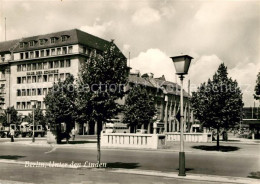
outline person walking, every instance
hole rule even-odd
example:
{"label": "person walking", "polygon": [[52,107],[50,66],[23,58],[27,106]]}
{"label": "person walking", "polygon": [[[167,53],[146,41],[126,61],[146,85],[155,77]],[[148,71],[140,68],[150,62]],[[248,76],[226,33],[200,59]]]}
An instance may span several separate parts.
{"label": "person walking", "polygon": [[14,142],[14,138],[15,132],[13,128],[11,128],[10,132],[11,138],[11,142]]}
{"label": "person walking", "polygon": [[73,141],[75,140],[75,137],[76,131],[74,127],[73,128],[71,132]]}

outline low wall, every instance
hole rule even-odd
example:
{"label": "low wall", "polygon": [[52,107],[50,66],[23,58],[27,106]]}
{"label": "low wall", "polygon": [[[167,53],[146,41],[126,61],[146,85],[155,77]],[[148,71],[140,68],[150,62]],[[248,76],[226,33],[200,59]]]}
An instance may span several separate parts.
{"label": "low wall", "polygon": [[151,149],[157,149],[165,145],[165,135],[155,134],[143,134],[123,133],[102,133],[101,136],[101,147],[120,148],[132,148]]}
{"label": "low wall", "polygon": [[[184,141],[187,142],[212,142],[212,133],[184,133]],[[178,132],[169,132],[171,133],[166,133],[166,141],[180,141],[180,133]]]}

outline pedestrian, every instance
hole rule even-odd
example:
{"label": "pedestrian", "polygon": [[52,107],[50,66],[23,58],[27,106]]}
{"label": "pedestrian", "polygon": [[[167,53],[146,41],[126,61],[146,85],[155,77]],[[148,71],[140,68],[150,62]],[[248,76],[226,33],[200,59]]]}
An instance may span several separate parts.
{"label": "pedestrian", "polygon": [[71,132],[73,141],[75,140],[75,135],[76,131],[74,127],[73,128]]}
{"label": "pedestrian", "polygon": [[10,133],[11,138],[11,142],[14,142],[14,136],[15,132],[13,128],[11,128]]}

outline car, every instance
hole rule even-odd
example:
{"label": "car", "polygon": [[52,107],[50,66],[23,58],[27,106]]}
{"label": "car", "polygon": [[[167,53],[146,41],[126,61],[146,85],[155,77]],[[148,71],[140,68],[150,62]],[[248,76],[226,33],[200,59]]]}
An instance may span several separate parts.
{"label": "car", "polygon": [[147,134],[147,130],[145,129],[137,129],[136,132],[138,134]]}

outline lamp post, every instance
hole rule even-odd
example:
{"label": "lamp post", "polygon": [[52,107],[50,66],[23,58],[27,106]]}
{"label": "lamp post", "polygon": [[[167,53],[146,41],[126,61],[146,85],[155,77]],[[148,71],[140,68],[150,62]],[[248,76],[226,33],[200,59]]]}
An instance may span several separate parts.
{"label": "lamp post", "polygon": [[186,176],[185,169],[185,161],[184,142],[184,138],[183,134],[184,130],[183,123],[184,116],[183,115],[183,83],[184,75],[186,75],[187,74],[189,69],[190,63],[193,58],[187,55],[183,55],[179,56],[171,57],[172,60],[174,64],[177,76],[178,75],[179,75],[181,82],[181,96],[180,103],[181,101],[180,116],[181,116],[180,120],[181,128],[180,143],[179,162],[179,176]]}
{"label": "lamp post", "polygon": [[31,100],[32,111],[33,121],[33,129],[32,142],[35,142],[35,111],[36,105],[38,101],[36,100]]}

